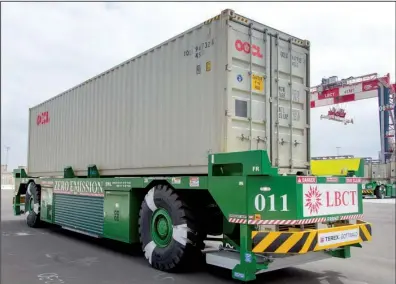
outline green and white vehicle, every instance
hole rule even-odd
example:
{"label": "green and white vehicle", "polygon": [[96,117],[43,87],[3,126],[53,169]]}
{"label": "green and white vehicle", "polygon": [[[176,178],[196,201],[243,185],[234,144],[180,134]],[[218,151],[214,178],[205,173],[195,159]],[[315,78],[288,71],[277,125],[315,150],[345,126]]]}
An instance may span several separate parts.
{"label": "green and white vehicle", "polygon": [[391,198],[396,197],[396,192],[395,185],[393,182],[395,173],[394,170],[395,162],[391,161],[383,163],[379,160],[365,159],[364,168],[364,177],[362,185],[363,198],[370,197],[374,197],[378,199]]}
{"label": "green and white vehicle", "polygon": [[[225,10],[219,15],[41,104],[30,109],[27,171],[20,169],[14,171],[16,187],[13,206],[15,215],[25,214],[28,227],[37,227],[44,222],[99,238],[106,238],[129,244],[140,244],[148,263],[156,269],[171,272],[190,266],[198,256],[203,256],[208,265],[230,269],[233,278],[247,282],[255,279],[257,274],[286,267],[333,257],[350,258],[352,248],[372,239],[372,225],[363,221],[362,194],[354,177],[323,177],[310,175],[310,150],[309,83],[310,49],[309,43],[239,15],[231,10]],[[216,246],[213,237],[221,243]]]}

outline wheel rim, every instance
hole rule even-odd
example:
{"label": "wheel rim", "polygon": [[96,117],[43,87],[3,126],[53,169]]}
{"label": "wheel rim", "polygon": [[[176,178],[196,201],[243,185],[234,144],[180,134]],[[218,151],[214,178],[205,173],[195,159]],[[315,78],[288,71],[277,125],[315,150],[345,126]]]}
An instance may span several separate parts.
{"label": "wheel rim", "polygon": [[173,230],[171,217],[167,211],[161,208],[162,209],[157,209],[154,213],[151,223],[151,233],[153,241],[155,242],[157,246],[161,247],[165,247],[171,243]]}
{"label": "wheel rim", "polygon": [[385,187],[382,187],[380,191],[381,193],[381,197],[384,197],[386,192],[386,191]]}

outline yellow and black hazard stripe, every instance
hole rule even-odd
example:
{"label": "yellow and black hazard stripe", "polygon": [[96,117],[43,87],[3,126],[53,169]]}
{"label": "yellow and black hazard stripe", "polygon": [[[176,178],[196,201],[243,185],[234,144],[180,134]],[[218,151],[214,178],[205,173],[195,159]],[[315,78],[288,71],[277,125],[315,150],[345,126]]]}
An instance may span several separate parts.
{"label": "yellow and black hazard stripe", "polygon": [[[290,253],[301,254],[313,251],[318,251],[331,248],[354,244],[372,240],[371,224],[365,223],[356,225],[350,225],[339,227],[297,232],[266,232],[254,231],[252,234],[252,252],[257,253],[274,253],[285,254]],[[354,228],[359,228],[359,236],[357,240],[356,239],[351,241],[345,242],[340,241],[339,243],[327,245],[321,245],[318,241],[321,233],[336,232],[341,232],[345,230],[356,229]]]}
{"label": "yellow and black hazard stripe", "polygon": [[373,194],[373,190],[362,190],[362,193],[365,194]]}
{"label": "yellow and black hazard stripe", "polygon": [[372,231],[371,224],[361,224],[359,227],[359,235],[363,242],[364,241],[370,241],[372,238]]}
{"label": "yellow and black hazard stripe", "polygon": [[204,22],[205,25],[212,23],[214,21],[220,20],[220,15],[218,15]]}
{"label": "yellow and black hazard stripe", "polygon": [[254,236],[253,241],[253,252],[260,253],[304,253],[309,251],[313,251],[317,243],[317,231],[308,232],[259,232]]}

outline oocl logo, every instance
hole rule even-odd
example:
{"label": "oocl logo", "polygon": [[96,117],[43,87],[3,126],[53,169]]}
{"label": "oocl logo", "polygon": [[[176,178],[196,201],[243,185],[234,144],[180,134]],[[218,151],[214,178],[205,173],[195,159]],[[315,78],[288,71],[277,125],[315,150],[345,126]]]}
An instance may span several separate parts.
{"label": "oocl logo", "polygon": [[36,119],[36,123],[38,126],[41,125],[48,124],[50,121],[49,116],[49,112],[47,111],[45,112],[43,112],[38,114]]}
{"label": "oocl logo", "polygon": [[263,58],[263,56],[261,53],[260,47],[254,44],[252,44],[252,48],[251,48],[249,43],[247,42],[243,42],[239,39],[235,41],[235,47],[238,51],[242,52],[242,51],[247,54],[251,53],[253,57],[254,56],[259,58]]}

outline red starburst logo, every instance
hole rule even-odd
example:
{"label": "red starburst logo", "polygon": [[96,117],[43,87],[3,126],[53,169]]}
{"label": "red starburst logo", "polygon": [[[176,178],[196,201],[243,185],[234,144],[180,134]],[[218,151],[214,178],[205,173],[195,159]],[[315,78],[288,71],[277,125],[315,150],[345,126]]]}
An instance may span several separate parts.
{"label": "red starburst logo", "polygon": [[314,213],[318,213],[319,208],[322,206],[321,199],[322,194],[318,191],[317,186],[311,186],[308,192],[308,193],[305,194],[305,202],[306,200],[305,207],[309,207],[310,214]]}

